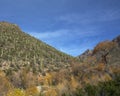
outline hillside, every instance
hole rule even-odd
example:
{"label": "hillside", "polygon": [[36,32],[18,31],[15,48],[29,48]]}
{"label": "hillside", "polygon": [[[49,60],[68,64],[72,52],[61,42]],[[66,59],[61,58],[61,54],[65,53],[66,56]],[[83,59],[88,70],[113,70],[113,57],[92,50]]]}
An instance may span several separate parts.
{"label": "hillside", "polygon": [[[119,47],[120,41],[120,36],[117,37],[111,41],[107,41],[101,42],[95,46],[96,47],[92,50],[88,50],[83,53],[83,54],[76,58],[79,58],[81,62],[81,64],[75,65],[78,67],[75,67],[74,72],[78,72],[76,73],[79,77],[79,81],[81,78],[82,80],[83,81],[87,83],[93,84],[97,84],[98,81],[101,82],[109,80],[114,79],[116,73],[120,74],[120,45]],[[79,71],[76,71],[77,70]]]}
{"label": "hillside", "polygon": [[78,59],[79,57],[79,60],[83,62],[86,61],[87,61],[88,58],[95,57],[97,60],[97,62],[102,63],[107,63],[109,65],[110,64],[114,65],[114,63],[119,62],[120,62],[120,58],[119,60],[120,56],[119,54],[120,52],[120,36],[118,36],[111,41],[107,40],[99,43],[100,44],[97,44],[93,50],[89,50],[89,49],[84,52],[84,53],[77,57]]}
{"label": "hillside", "polygon": [[1,66],[5,65],[4,66],[3,70],[5,70],[11,67],[11,69],[16,67],[16,70],[25,66],[29,66],[33,71],[40,71],[43,66],[48,69],[51,70],[56,70],[60,68],[69,66],[71,58],[72,60],[73,58],[73,57],[59,51],[52,47],[37,39],[21,31],[21,30],[17,25],[8,23],[6,22],[0,22],[0,64]]}
{"label": "hillside", "polygon": [[96,47],[92,50],[86,50],[83,54],[76,58],[68,55],[59,51],[45,43],[21,31],[21,30],[16,24],[12,24],[7,22],[0,22],[0,96],[119,96],[120,94],[119,90],[120,88],[120,58],[120,36],[117,37],[111,41],[107,41],[101,42],[95,46]]}

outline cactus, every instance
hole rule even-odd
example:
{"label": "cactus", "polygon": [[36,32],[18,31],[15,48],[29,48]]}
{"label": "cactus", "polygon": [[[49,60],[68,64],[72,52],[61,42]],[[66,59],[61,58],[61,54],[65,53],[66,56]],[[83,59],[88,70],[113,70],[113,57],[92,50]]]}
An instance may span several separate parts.
{"label": "cactus", "polygon": [[44,67],[43,63],[44,59],[42,57],[40,60],[40,68],[42,72],[44,71]]}

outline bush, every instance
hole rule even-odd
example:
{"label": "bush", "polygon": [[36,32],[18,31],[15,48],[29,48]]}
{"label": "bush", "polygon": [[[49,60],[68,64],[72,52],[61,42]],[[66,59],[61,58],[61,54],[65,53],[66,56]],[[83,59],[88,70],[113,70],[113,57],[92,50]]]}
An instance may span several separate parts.
{"label": "bush", "polygon": [[10,90],[7,94],[7,96],[25,96],[25,92],[23,90],[19,89],[12,89],[14,90]]}
{"label": "bush", "polygon": [[76,95],[74,96],[120,96],[120,75],[116,75],[116,76],[115,80],[113,80],[105,82],[100,82],[97,86],[91,85],[86,85],[83,89],[79,89],[76,91]]}

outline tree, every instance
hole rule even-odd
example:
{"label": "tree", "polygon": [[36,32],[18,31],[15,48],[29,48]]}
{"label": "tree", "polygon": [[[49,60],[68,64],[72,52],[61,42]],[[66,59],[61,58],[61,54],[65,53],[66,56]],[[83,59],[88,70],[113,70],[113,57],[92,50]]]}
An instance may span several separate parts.
{"label": "tree", "polygon": [[6,94],[9,90],[13,88],[12,84],[9,82],[4,73],[0,71],[0,96],[2,96],[6,95]]}
{"label": "tree", "polygon": [[12,89],[14,90],[10,90],[7,94],[7,96],[25,96],[25,94],[24,90],[18,89]]}
{"label": "tree", "polygon": [[26,96],[39,96],[40,92],[38,90],[36,86],[31,87],[27,88],[25,92],[26,94]]}

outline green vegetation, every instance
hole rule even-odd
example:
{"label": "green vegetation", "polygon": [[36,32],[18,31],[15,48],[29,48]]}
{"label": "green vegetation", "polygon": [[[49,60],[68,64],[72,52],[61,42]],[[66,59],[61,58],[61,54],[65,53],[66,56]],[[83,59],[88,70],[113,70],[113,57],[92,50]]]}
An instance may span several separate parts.
{"label": "green vegetation", "polygon": [[[0,66],[2,66],[2,64],[6,65],[6,69],[4,68],[5,70],[11,68],[12,70],[13,66],[15,71],[19,70],[19,68],[24,67],[28,67],[28,69],[32,68],[33,72],[39,71],[43,70],[43,65],[48,68],[50,63],[52,65],[53,65],[58,68],[64,67],[64,64],[70,64],[70,60],[74,58],[73,57],[56,50],[56,49],[33,37],[21,31],[19,27],[17,25],[8,23],[6,22],[0,22]],[[6,64],[7,62],[7,66]],[[49,70],[51,70],[50,68]],[[53,68],[54,70],[54,67]]]}
{"label": "green vegetation", "polygon": [[117,77],[113,80],[105,82],[102,82],[97,85],[89,85],[91,84],[86,85],[83,89],[78,89],[78,91],[77,91],[75,96],[120,96],[120,74],[119,76],[115,76]]}

